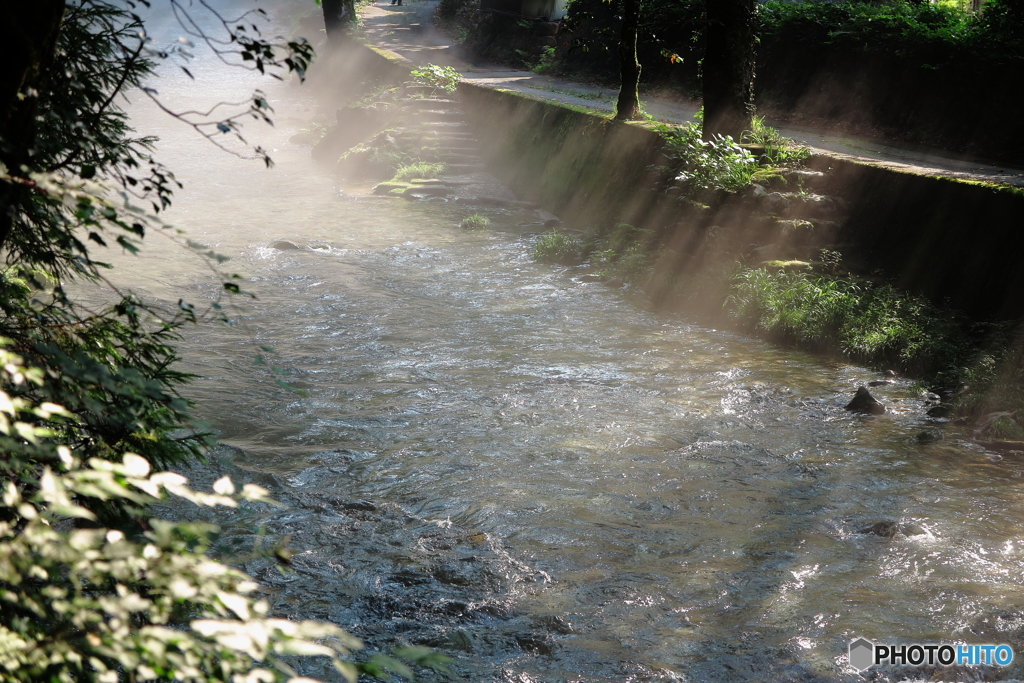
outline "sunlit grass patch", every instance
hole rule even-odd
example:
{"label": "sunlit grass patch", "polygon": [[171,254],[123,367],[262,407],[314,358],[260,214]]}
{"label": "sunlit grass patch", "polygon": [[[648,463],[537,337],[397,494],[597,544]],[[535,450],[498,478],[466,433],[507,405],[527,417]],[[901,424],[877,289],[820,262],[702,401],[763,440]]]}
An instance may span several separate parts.
{"label": "sunlit grass patch", "polygon": [[489,218],[480,214],[471,214],[462,220],[460,225],[463,229],[476,230],[484,229],[490,226],[491,222]]}
{"label": "sunlit grass patch", "polygon": [[935,372],[954,365],[968,352],[967,341],[959,323],[952,315],[921,298],[898,290],[889,284],[879,284],[853,277],[838,277],[810,272],[759,268],[744,268],[734,278],[728,302],[733,317],[749,329],[755,329],[771,337],[819,350],[836,350],[859,362],[896,367],[910,372]]}
{"label": "sunlit grass patch", "polygon": [[434,178],[446,172],[448,168],[447,164],[440,162],[433,163],[421,161],[406,165],[400,166],[391,180],[395,182],[409,181],[413,179],[427,179]]}

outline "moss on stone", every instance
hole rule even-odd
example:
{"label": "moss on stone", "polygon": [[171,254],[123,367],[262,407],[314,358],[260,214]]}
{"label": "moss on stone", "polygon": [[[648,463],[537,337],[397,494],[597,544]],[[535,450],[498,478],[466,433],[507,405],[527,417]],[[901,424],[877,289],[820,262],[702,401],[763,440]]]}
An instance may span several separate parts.
{"label": "moss on stone", "polygon": [[410,187],[410,183],[390,181],[386,181],[380,183],[373,188],[374,194],[388,194],[396,190],[403,192]]}

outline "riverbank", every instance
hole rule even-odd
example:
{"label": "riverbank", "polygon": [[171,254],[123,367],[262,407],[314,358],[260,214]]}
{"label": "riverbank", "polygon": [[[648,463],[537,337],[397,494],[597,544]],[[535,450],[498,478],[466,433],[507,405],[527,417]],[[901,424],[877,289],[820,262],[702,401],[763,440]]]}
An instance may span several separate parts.
{"label": "riverbank", "polygon": [[[812,151],[803,170],[748,186],[744,192],[705,196],[697,205],[684,193],[664,191],[653,169],[665,162],[665,134],[650,124],[614,123],[597,111],[464,79],[459,86],[466,119],[483,145],[480,152],[490,169],[522,199],[539,205],[561,218],[559,230],[585,234],[585,239],[566,242],[578,262],[589,260],[596,277],[619,282],[609,271],[623,271],[658,304],[704,314],[715,324],[724,324],[725,301],[749,296],[749,269],[804,268],[809,272],[785,286],[780,278],[764,277],[776,289],[765,296],[796,305],[796,294],[785,287],[840,287],[857,302],[844,319],[825,324],[814,322],[818,300],[803,301],[811,310],[794,310],[783,327],[765,317],[731,307],[745,330],[884,368],[916,374],[970,415],[1021,408],[1012,380],[1021,373],[1014,360],[1014,321],[1024,313],[1024,283],[1014,267],[1022,236],[1011,227],[1024,208],[1024,194],[1011,185],[896,170],[880,162],[851,161]],[[379,50],[368,57],[380,74],[399,81],[413,65],[396,54]],[[623,243],[621,224],[643,244]],[[746,278],[748,292],[738,291],[733,275]],[[822,274],[822,259],[829,261],[828,272]],[[965,229],[980,224],[988,229]]]}

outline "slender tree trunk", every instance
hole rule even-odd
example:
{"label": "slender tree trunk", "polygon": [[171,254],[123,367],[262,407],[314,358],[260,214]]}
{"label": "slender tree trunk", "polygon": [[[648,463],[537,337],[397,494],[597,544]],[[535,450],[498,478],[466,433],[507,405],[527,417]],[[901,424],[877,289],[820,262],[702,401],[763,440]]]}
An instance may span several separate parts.
{"label": "slender tree trunk", "polygon": [[[36,97],[30,94],[45,76],[53,58],[53,53],[65,9],[64,0],[0,0],[0,78],[0,160],[11,173],[18,174],[22,164],[28,163],[35,136]],[[0,248],[6,242],[13,225],[12,205],[17,194],[25,189],[12,184],[0,182]]]}
{"label": "slender tree trunk", "polygon": [[615,120],[632,120],[639,117],[640,109],[638,90],[641,68],[637,55],[638,28],[640,11],[640,0],[623,0],[623,17],[619,45],[620,71],[620,86],[615,115]]}
{"label": "slender tree trunk", "polygon": [[755,0],[706,0],[707,27],[706,32],[706,50],[702,67],[702,84],[704,108],[703,136],[706,141],[716,134],[729,135],[738,140],[744,131],[751,127],[755,55]]}
{"label": "slender tree trunk", "polygon": [[355,5],[355,0],[322,0],[322,8],[327,35],[330,43],[336,45],[340,44],[344,40],[347,30],[353,26],[358,20]]}

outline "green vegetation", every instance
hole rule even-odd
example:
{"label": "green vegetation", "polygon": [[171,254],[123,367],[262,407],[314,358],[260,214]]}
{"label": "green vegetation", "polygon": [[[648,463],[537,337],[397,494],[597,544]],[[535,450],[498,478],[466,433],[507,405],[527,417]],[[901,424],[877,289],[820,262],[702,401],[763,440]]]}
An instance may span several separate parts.
{"label": "green vegetation", "polygon": [[822,177],[799,166],[807,154],[758,120],[745,140],[766,150],[758,158],[726,137],[702,142],[697,124],[658,130],[666,139],[666,188],[678,208],[646,224],[594,223],[578,238],[561,232],[547,233],[533,245],[536,260],[571,265],[588,262],[592,271],[608,278],[634,283],[655,301],[718,318],[724,304],[737,327],[789,344],[915,375],[931,386],[956,391],[958,408],[965,413],[1024,408],[1024,353],[1015,350],[1020,342],[1000,326],[972,324],[948,309],[900,289],[876,275],[869,277],[841,270],[842,255],[825,240],[835,238],[842,204],[806,190],[803,183]]}
{"label": "green vegetation", "polygon": [[447,164],[440,162],[433,163],[421,161],[399,167],[390,182],[398,183],[415,179],[430,179],[435,178],[447,171]]}
{"label": "green vegetation", "polygon": [[755,145],[762,150],[757,157],[730,137],[716,135],[709,141],[703,140],[701,132],[702,112],[698,112],[693,122],[674,127],[655,123],[653,127],[665,141],[664,153],[672,179],[671,185],[685,196],[698,200],[713,192],[736,192],[755,182],[777,176],[779,167],[797,167],[809,156],[809,152],[764,123],[762,118],[754,116],[754,130],[744,133],[743,142]]}
{"label": "green vegetation", "polygon": [[460,225],[463,229],[476,230],[484,229],[490,226],[491,222],[489,218],[480,214],[471,214],[462,220]]}
{"label": "green vegetation", "polygon": [[433,64],[428,64],[416,68],[411,71],[411,75],[416,83],[449,93],[454,93],[461,77],[457,70],[450,66],[441,66]]}
{"label": "green vegetation", "polygon": [[600,274],[632,283],[639,283],[649,276],[651,267],[657,254],[652,248],[651,239],[651,232],[629,224],[621,223],[605,230],[600,228],[588,230],[586,237],[586,244],[591,266]]}
{"label": "green vegetation", "polygon": [[524,50],[516,50],[517,54],[522,61],[524,66],[529,70],[539,74],[555,73],[557,64],[556,57],[556,51],[554,47],[544,47],[536,57]]}
{"label": "green vegetation", "polygon": [[[1019,326],[1007,324],[970,324],[957,314],[899,290],[892,286],[850,276],[838,276],[760,268],[742,268],[735,274],[728,303],[730,314],[743,328],[783,342],[822,352],[836,352],[860,363],[899,370],[927,379],[936,386],[957,391],[954,405],[961,414],[977,415],[998,410],[1024,410],[1024,355]],[[1019,439],[1008,432],[999,438]]]}
{"label": "green vegetation", "polygon": [[547,263],[559,263],[569,265],[581,262],[583,256],[583,244],[578,238],[553,229],[539,238],[533,246],[533,256],[536,260]]}
{"label": "green vegetation", "polygon": [[775,339],[822,351],[839,351],[856,361],[917,373],[933,372],[955,364],[963,346],[959,325],[949,312],[938,309],[921,299],[900,292],[889,284],[876,284],[857,278],[825,275],[802,271],[771,270],[764,268],[744,268],[735,276],[729,301],[732,316],[745,328],[759,331]]}
{"label": "green vegetation", "polygon": [[611,97],[602,93],[592,93],[581,91],[565,90],[552,87],[545,87],[530,85],[526,85],[527,88],[560,94],[586,100],[610,100]]}
{"label": "green vegetation", "polygon": [[769,166],[791,166],[800,164],[810,156],[810,150],[805,146],[795,144],[793,140],[782,135],[779,131],[764,123],[764,118],[759,116],[752,116],[752,130],[744,132],[741,142],[754,145],[763,148],[760,161]]}
{"label": "green vegetation", "polygon": [[[82,461],[89,449],[69,448],[57,439],[53,425],[71,426],[82,418],[48,402],[0,390],[0,445],[6,457],[0,463],[6,484],[0,504],[0,588],[4,606],[0,620],[0,678],[6,681],[87,681],[152,680],[231,681],[235,675],[276,682],[296,675],[284,656],[306,655],[330,657],[337,670],[353,681],[359,670],[341,658],[362,645],[332,624],[294,621],[269,617],[267,602],[252,595],[257,586],[245,574],[206,558],[212,526],[144,518],[145,505],[170,494],[201,506],[237,506],[268,501],[266,490],[248,483],[239,493],[228,477],[217,481],[211,494],[193,491],[179,474],[151,472],[149,461],[131,452],[114,461],[95,457]],[[6,388],[31,385],[47,393],[45,371],[25,365],[22,357],[0,349],[0,382]],[[105,526],[95,509],[97,502],[131,516],[145,530]]]}
{"label": "green vegetation", "polygon": [[747,150],[740,146],[729,136],[716,136],[710,141],[702,141],[700,126],[695,122],[673,128],[660,124],[656,128],[666,142],[665,154],[669,161],[669,167],[674,173],[674,181],[685,194],[696,194],[720,190],[735,192],[747,186],[758,169],[756,158]]}

